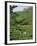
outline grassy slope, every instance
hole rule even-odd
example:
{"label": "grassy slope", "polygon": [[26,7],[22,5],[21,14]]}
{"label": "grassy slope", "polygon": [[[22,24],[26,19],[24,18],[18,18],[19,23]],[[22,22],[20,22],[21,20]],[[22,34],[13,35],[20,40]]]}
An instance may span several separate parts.
{"label": "grassy slope", "polygon": [[21,40],[32,39],[32,8],[29,8],[28,10],[20,12],[11,13],[10,18],[10,40]]}

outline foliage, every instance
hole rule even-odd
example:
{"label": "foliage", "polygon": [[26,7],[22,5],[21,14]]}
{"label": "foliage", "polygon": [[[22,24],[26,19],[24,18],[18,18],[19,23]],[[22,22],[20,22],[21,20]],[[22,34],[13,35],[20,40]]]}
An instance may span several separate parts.
{"label": "foliage", "polygon": [[11,12],[10,15],[10,40],[25,40],[32,39],[32,8],[30,8],[26,10],[24,9],[23,11],[19,12]]}

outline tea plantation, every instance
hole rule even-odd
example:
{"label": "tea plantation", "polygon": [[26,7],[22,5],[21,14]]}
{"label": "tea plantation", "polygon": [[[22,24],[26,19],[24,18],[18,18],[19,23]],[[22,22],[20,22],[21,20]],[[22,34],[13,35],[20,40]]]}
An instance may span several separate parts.
{"label": "tea plantation", "polygon": [[23,11],[15,12],[10,13],[10,40],[28,40],[32,39],[32,8],[30,8],[26,10],[24,9]]}

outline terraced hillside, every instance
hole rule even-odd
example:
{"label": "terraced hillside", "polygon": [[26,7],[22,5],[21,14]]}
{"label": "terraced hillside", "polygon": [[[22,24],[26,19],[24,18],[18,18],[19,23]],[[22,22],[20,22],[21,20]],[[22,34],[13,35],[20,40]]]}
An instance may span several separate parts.
{"label": "terraced hillside", "polygon": [[28,8],[30,9],[25,10],[25,9],[22,11],[18,12],[14,12],[10,13],[10,40],[27,40],[32,39],[32,7]]}

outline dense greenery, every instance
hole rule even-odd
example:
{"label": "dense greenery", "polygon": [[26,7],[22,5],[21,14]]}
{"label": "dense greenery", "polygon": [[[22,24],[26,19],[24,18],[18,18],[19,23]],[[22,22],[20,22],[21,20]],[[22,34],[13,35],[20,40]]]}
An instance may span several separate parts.
{"label": "dense greenery", "polygon": [[25,40],[32,39],[32,7],[30,7],[30,8],[26,10],[24,9],[23,11],[15,12],[10,13],[10,40]]}

